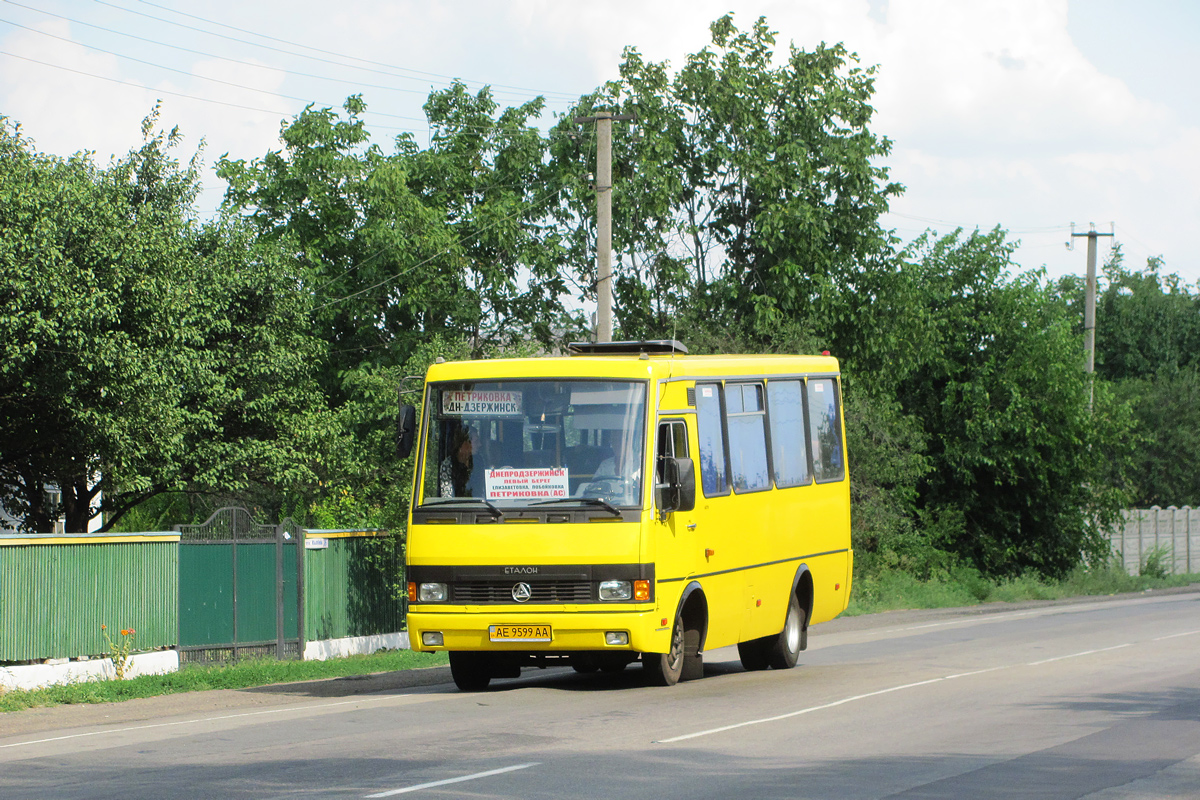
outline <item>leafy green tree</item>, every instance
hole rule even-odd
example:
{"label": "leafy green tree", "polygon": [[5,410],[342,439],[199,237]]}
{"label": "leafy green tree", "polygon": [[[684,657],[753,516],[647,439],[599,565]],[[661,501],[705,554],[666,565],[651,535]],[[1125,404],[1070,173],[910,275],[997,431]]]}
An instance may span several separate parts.
{"label": "leafy green tree", "polygon": [[[32,530],[48,530],[61,514],[69,531],[81,531],[101,512],[106,530],[138,503],[170,489],[236,488],[257,480],[301,480],[305,461],[291,447],[308,403],[310,343],[296,324],[306,310],[278,253],[251,240],[248,230],[232,221],[201,227],[190,221],[191,204],[199,187],[196,161],[184,167],[169,154],[181,137],[154,131],[157,112],[143,123],[144,145],[107,169],[99,169],[85,153],[64,160],[40,154],[6,122],[0,125],[0,329],[4,357],[0,367],[0,501]],[[61,499],[54,503],[47,490],[57,486]]]}
{"label": "leafy green tree", "polygon": [[[366,107],[358,96],[347,99],[345,120],[332,110],[308,108],[281,129],[282,149],[250,162],[220,158],[217,171],[228,183],[224,208],[248,218],[264,240],[273,241],[295,254],[303,289],[314,297],[313,332],[328,344],[322,359],[323,384],[335,406],[341,392],[341,375],[361,363],[395,363],[423,335],[444,329],[463,313],[455,296],[457,281],[456,245],[442,218],[409,189],[403,164],[371,144],[361,116]],[[406,151],[416,151],[410,137],[401,137],[396,144]]]}
{"label": "leafy green tree", "polygon": [[[1124,267],[1123,252],[1118,244],[1113,250],[1104,266],[1103,282],[1097,298],[1096,373],[1110,380],[1175,375],[1184,370],[1200,368],[1200,294],[1193,293],[1177,274],[1163,274],[1163,261],[1158,258],[1150,258],[1142,271],[1133,271]],[[1082,304],[1082,291],[1072,298]]]}
{"label": "leafy green tree", "polygon": [[1114,394],[1130,406],[1137,426],[1135,461],[1128,474],[1132,505],[1137,507],[1200,506],[1200,372],[1192,367],[1173,373],[1164,373],[1148,378],[1131,378],[1113,383]]}
{"label": "leafy green tree", "polygon": [[[891,241],[877,219],[900,189],[877,162],[890,151],[890,141],[869,131],[875,68],[862,69],[842,45],[820,46],[810,52],[791,46],[785,64],[773,63],[775,37],[763,18],[743,33],[728,14],[711,25],[713,47],[692,55],[673,78],[664,64],[647,64],[635,50],[626,50],[620,78],[585,98],[557,129],[553,147],[561,171],[579,175],[591,160],[587,143],[570,137],[574,116],[602,108],[638,116],[637,135],[615,135],[614,160],[614,249],[621,255],[617,265],[617,318],[624,329],[671,334],[676,314],[692,305],[719,327],[737,326],[761,341],[770,340],[784,323],[811,328],[829,317],[819,306],[829,289],[851,289],[864,264],[887,253]],[[561,213],[564,221],[592,219],[589,196],[573,192]],[[578,264],[589,244],[585,228],[577,228],[572,241]],[[583,283],[589,289],[595,277],[585,269]]]}
{"label": "leafy green tree", "polygon": [[[1125,478],[1132,503],[1138,506],[1200,505],[1200,295],[1174,274],[1165,274],[1162,259],[1150,258],[1142,270],[1127,269],[1121,247],[1116,246],[1105,263],[1097,299],[1096,372],[1098,379],[1109,381],[1117,397],[1130,405],[1137,427],[1135,462]],[[1057,289],[1082,320],[1083,288],[1080,279],[1064,279]]]}
{"label": "leafy green tree", "polygon": [[1082,554],[1101,554],[1101,532],[1114,521],[1125,499],[1111,479],[1129,464],[1131,423],[1127,408],[1114,400],[1104,384],[1097,386],[1094,409],[1090,412],[1074,316],[1037,271],[1010,278],[1012,244],[997,230],[988,233],[954,234],[935,240],[926,235],[906,255],[906,268],[927,300],[929,346],[923,363],[898,386],[903,410],[920,418],[928,438],[931,471],[920,485],[919,507],[932,540],[992,576],[1015,575],[1027,570],[1058,577],[1077,564]]}
{"label": "leafy green tree", "polygon": [[469,327],[455,332],[465,338],[476,355],[499,345],[515,345],[526,339],[549,345],[569,337],[581,324],[564,306],[568,254],[551,214],[564,187],[553,180],[547,162],[547,140],[532,124],[545,110],[542,97],[522,105],[501,110],[486,88],[473,95],[457,82],[446,90],[432,92],[424,107],[433,131],[430,147],[406,156],[412,188],[445,218],[457,241],[461,284],[456,291]]}
{"label": "leafy green tree", "polygon": [[487,88],[472,96],[458,83],[431,94],[425,107],[435,134],[429,149],[419,149],[410,133],[397,137],[395,153],[387,154],[371,143],[361,115],[366,108],[358,96],[346,100],[344,121],[333,110],[308,108],[282,129],[283,150],[250,162],[221,159],[217,172],[229,182],[225,207],[249,217],[265,236],[286,243],[300,255],[315,301],[316,333],[329,343],[328,382],[337,403],[337,380],[361,364],[392,365],[403,363],[422,341],[436,335],[467,338],[476,353],[497,342],[533,337],[546,343],[569,320],[563,311],[562,257],[555,232],[545,224],[546,211],[558,192],[546,186],[543,139],[529,121],[541,113],[542,100],[499,111]]}

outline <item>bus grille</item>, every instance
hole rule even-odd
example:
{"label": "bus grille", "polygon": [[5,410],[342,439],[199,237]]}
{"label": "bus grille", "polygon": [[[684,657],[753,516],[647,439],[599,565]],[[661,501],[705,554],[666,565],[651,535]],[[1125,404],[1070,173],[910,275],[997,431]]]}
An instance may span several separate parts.
{"label": "bus grille", "polygon": [[[531,595],[527,603],[578,603],[595,601],[593,583],[586,581],[546,581],[544,582],[527,582],[531,590]],[[515,603],[512,591],[517,582],[510,580],[504,581],[463,581],[452,584],[451,602],[462,603]]]}

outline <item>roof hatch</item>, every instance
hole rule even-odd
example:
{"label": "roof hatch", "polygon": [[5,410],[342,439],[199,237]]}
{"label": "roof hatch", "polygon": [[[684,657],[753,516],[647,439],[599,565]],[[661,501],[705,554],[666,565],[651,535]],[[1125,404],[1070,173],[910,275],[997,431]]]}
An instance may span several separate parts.
{"label": "roof hatch", "polygon": [[644,341],[582,342],[570,342],[567,347],[569,355],[639,355],[643,353],[648,354],[688,354],[687,347],[677,340],[649,340]]}

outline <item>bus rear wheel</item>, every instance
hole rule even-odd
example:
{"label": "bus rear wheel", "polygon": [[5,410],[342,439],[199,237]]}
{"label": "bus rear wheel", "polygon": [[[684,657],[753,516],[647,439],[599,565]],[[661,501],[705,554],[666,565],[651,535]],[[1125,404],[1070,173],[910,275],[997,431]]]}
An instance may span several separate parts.
{"label": "bus rear wheel", "polygon": [[642,653],[643,667],[651,684],[662,686],[673,686],[678,682],[683,670],[685,655],[683,621],[681,617],[677,615],[673,628],[669,653],[664,654],[652,653]]}
{"label": "bus rear wheel", "polygon": [[457,687],[463,691],[482,691],[489,685],[492,675],[491,666],[487,656],[481,653],[467,652],[449,652],[449,658],[452,677]]}
{"label": "bus rear wheel", "polygon": [[790,669],[797,663],[802,641],[802,634],[806,621],[806,611],[802,608],[796,595],[792,593],[783,631],[775,637],[766,650],[766,660],[773,669]]}

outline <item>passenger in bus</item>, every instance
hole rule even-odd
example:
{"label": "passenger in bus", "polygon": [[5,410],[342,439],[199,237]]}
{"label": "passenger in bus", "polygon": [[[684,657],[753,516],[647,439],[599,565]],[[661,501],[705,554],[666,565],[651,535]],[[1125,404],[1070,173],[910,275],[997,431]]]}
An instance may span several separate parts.
{"label": "passenger in bus", "polygon": [[479,437],[477,432],[467,424],[456,428],[452,436],[450,454],[442,461],[439,471],[439,481],[440,497],[462,497],[483,496],[482,471],[476,469],[474,455],[479,449]]}
{"label": "passenger in bus", "polygon": [[625,462],[632,462],[624,448],[617,448],[615,455],[607,457],[597,466],[594,476],[595,480],[622,478],[633,481],[637,480],[640,472],[639,465]]}
{"label": "passenger in bus", "polygon": [[576,492],[576,496],[597,496],[620,502],[631,502],[640,483],[640,471],[641,467],[625,448],[617,447],[613,454],[599,463],[591,480],[582,484]]}

